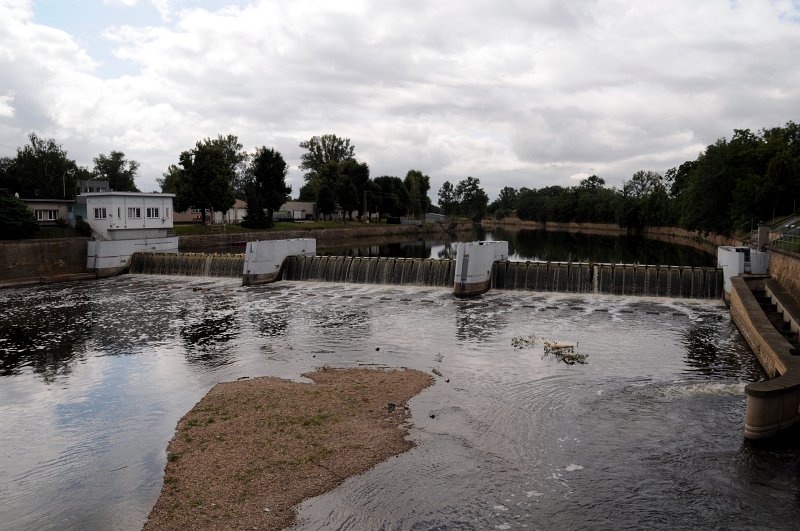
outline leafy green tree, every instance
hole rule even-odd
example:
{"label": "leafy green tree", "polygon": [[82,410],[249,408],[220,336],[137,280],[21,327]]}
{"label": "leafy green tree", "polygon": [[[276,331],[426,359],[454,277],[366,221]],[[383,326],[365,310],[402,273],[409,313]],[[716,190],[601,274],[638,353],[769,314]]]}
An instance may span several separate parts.
{"label": "leafy green tree", "polygon": [[235,202],[233,183],[234,166],[226,149],[222,144],[209,139],[197,142],[195,148],[181,153],[180,158],[181,174],[177,184],[177,191],[175,199],[175,208],[180,211],[189,208],[200,208],[202,215],[202,222],[206,223],[206,210],[224,212],[231,208]]}
{"label": "leafy green tree", "polygon": [[409,201],[408,197],[408,193],[402,181],[399,177],[391,176],[382,176],[374,179],[375,184],[380,188],[380,197],[378,203],[379,216],[387,215],[390,216],[402,216],[407,210]]}
{"label": "leafy green tree", "polygon": [[307,151],[301,155],[301,160],[300,169],[307,172],[307,179],[309,174],[313,174],[319,171],[324,164],[331,161],[341,163],[354,157],[355,146],[351,145],[349,138],[340,138],[333,134],[327,134],[319,136],[315,136],[306,141],[300,142],[299,146]]}
{"label": "leafy green tree", "polygon": [[417,170],[411,170],[408,171],[404,181],[404,185],[409,197],[409,208],[407,214],[416,219],[421,219],[430,208],[432,202],[428,196],[430,188],[430,177]]}
{"label": "leafy green tree", "polygon": [[323,216],[323,220],[327,216],[331,216],[335,212],[336,204],[336,196],[332,186],[327,182],[322,182],[319,186],[316,197],[317,208]]}
{"label": "leafy green tree", "polygon": [[488,203],[488,196],[484,190],[480,187],[480,180],[472,177],[468,177],[462,180],[456,185],[455,192],[456,196],[460,198],[459,207],[460,214],[467,216],[474,222],[478,222],[485,216]]}
{"label": "leafy green tree", "polygon": [[442,185],[438,193],[438,202],[444,214],[448,216],[456,214],[460,200],[456,193],[454,186],[449,181],[445,181]]}
{"label": "leafy green tree", "polygon": [[339,164],[354,158],[355,146],[351,145],[348,138],[340,138],[333,134],[326,134],[321,136],[315,136],[306,141],[300,142],[299,146],[307,151],[301,155],[300,169],[305,171],[304,177],[310,186],[315,197],[319,184],[318,178],[323,166],[331,162]]}
{"label": "leafy green tree", "polygon": [[116,191],[135,192],[139,191],[134,182],[140,163],[134,160],[126,160],[124,152],[116,151],[111,151],[108,156],[101,154],[94,158],[94,172],[97,178],[103,180],[107,180],[111,189]]}
{"label": "leafy green tree", "polygon": [[156,180],[160,187],[162,193],[170,193],[177,194],[179,188],[181,184],[181,180],[183,175],[183,170],[176,165],[172,164],[168,167],[167,171],[162,174],[162,178],[157,178]]}
{"label": "leafy green tree", "polygon": [[34,133],[29,133],[29,144],[17,149],[16,157],[6,160],[0,174],[0,188],[4,188],[25,198],[71,199],[75,197],[76,187],[76,180],[79,168],[74,161],[68,157],[66,151],[53,139],[43,139]]}
{"label": "leafy green tree", "polygon": [[[358,212],[358,217],[360,220],[364,212],[364,206],[363,201],[365,194],[369,189],[371,183],[369,166],[365,163],[360,163],[353,159],[348,159],[340,164],[340,175],[346,177],[345,183],[340,185],[340,189],[337,193],[339,196],[340,204],[347,210],[349,214],[354,210]],[[348,180],[352,188],[347,185]]]}
{"label": "leafy green tree", "polygon": [[29,238],[34,236],[38,232],[39,228],[34,212],[24,203],[11,195],[6,191],[0,191],[0,238],[8,240]]}
{"label": "leafy green tree", "polygon": [[507,186],[501,189],[497,199],[488,205],[488,213],[494,215],[498,219],[502,219],[513,215],[516,208],[516,204],[518,192],[515,188]]}
{"label": "leafy green tree", "polygon": [[248,227],[257,228],[268,227],[272,225],[273,213],[282,206],[291,191],[291,187],[286,185],[285,180],[288,170],[287,165],[280,153],[274,149],[263,146],[257,149],[248,169],[246,181],[244,185],[248,206],[248,212],[241,225]]}
{"label": "leafy green tree", "polygon": [[216,139],[205,141],[218,145],[222,148],[226,162],[230,169],[231,186],[236,197],[244,198],[244,188],[247,178],[247,174],[249,155],[244,151],[243,146],[239,141],[237,136],[232,134],[218,135]]}

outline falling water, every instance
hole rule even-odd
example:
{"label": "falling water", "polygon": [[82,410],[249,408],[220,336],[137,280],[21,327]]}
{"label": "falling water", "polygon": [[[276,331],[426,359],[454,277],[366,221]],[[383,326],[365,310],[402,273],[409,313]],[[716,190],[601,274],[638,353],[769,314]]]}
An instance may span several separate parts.
{"label": "falling water", "polygon": [[244,254],[216,254],[194,253],[160,253],[138,252],[132,255],[129,273],[138,274],[171,275],[190,276],[229,277],[242,277],[244,258]]}
{"label": "falling water", "polygon": [[606,293],[620,295],[661,296],[695,298],[720,298],[722,293],[722,271],[716,268],[628,264],[597,264],[566,262],[497,262],[494,267],[493,288],[499,289],[578,293]]}
{"label": "falling water", "polygon": [[371,284],[415,285],[426,286],[451,287],[453,282],[454,269],[454,260],[404,258],[354,257],[336,256],[289,256],[284,263],[282,273],[282,280],[301,281],[314,281]]}

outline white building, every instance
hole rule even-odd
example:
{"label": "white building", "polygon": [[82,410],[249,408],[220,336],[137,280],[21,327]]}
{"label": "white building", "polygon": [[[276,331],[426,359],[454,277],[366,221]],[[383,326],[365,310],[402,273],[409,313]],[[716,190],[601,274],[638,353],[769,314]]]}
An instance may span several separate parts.
{"label": "white building", "polygon": [[233,207],[226,212],[214,212],[213,218],[213,222],[218,224],[222,223],[235,224],[240,224],[247,212],[247,203],[240,199],[236,199]]}
{"label": "white building", "polygon": [[94,236],[100,240],[125,240],[145,238],[165,238],[173,227],[173,202],[174,194],[129,192],[104,192],[84,194],[86,202],[86,220],[92,228]]}
{"label": "white building", "polygon": [[314,219],[316,212],[316,204],[313,202],[290,201],[283,204],[278,211],[273,212],[273,220],[277,221],[290,219],[295,220],[309,220]]}

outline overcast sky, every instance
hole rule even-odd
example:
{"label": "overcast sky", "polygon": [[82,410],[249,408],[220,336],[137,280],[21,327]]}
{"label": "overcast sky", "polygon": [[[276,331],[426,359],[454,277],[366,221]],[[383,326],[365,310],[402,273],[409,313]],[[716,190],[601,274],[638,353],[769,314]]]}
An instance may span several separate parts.
{"label": "overcast sky", "polygon": [[234,133],[249,151],[260,145],[277,148],[290,165],[289,180],[295,195],[302,183],[299,142],[328,132],[352,140],[358,160],[368,162],[372,176],[405,174],[415,168],[431,176],[433,201],[442,182],[476,176],[493,199],[503,186],[540,188],[551,184],[572,185],[594,173],[616,187],[640,168],[662,172],[696,156],[704,147],[738,128],[762,129],[800,120],[800,1],[726,0],[612,1],[454,0],[357,1],[255,0],[0,0],[0,156],[13,156],[31,131],[57,140],[79,164],[92,168],[95,155],[117,150],[142,163],[136,183],[144,191],[157,190],[156,179],[199,139]]}

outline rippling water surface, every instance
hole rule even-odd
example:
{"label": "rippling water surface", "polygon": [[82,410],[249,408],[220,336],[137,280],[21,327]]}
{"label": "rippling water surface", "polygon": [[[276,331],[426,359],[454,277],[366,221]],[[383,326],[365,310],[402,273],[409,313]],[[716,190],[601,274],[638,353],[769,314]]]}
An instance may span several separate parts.
{"label": "rippling water surface", "polygon": [[[495,292],[470,300],[454,299],[448,290],[285,282],[263,287],[241,288],[238,281],[146,276],[124,276],[106,280],[0,291],[0,527],[4,529],[136,529],[142,525],[160,490],[166,446],[180,417],[216,383],[244,376],[276,375],[295,379],[317,366],[404,366],[442,373],[436,384],[412,401],[416,448],[342,484],[337,490],[303,504],[298,529],[578,529],[659,527],[790,528],[800,515],[798,476],[800,456],[793,445],[753,446],[743,441],[744,385],[763,376],[721,304],[703,301]],[[542,338],[574,344],[588,363],[568,365],[544,354]]]}

